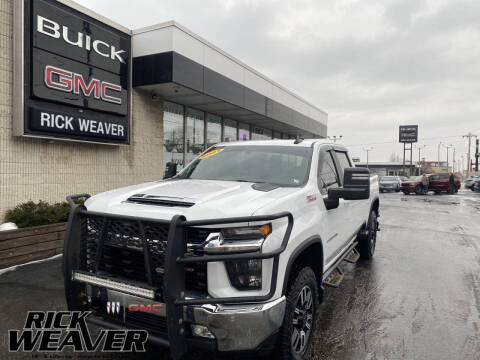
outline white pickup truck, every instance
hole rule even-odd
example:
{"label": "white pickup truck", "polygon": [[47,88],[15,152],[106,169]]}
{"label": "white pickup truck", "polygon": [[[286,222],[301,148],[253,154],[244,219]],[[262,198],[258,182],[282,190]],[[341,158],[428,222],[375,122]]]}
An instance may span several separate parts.
{"label": "white pickup truck", "polygon": [[[181,358],[189,348],[202,348],[220,352],[252,351],[257,354],[274,350],[278,359],[307,359],[312,353],[312,340],[316,322],[315,312],[322,300],[325,285],[336,287],[344,277],[339,264],[343,261],[356,262],[359,257],[369,259],[373,256],[378,228],[379,204],[378,180],[364,168],[355,168],[345,147],[318,139],[304,140],[299,139],[226,143],[218,144],[208,149],[173,178],[113,190],[91,197],[87,193],[67,197],[72,206],[65,240],[64,261],[65,288],[68,307],[72,310],[92,310],[89,321],[106,328],[136,328],[148,330],[149,341],[169,347],[173,359]],[[82,206],[75,200],[82,197],[88,198]]]}

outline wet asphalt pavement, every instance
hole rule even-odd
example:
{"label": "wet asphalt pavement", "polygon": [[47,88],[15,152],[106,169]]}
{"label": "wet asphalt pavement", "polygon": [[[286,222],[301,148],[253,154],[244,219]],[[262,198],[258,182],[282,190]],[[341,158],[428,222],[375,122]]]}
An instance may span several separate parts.
{"label": "wet asphalt pavement", "polygon": [[[338,289],[327,288],[324,302],[320,308],[314,342],[314,359],[480,359],[480,193],[462,192],[455,195],[406,196],[400,193],[381,194],[381,231],[378,236],[376,252],[373,261],[361,261],[356,264],[343,264],[345,279]],[[60,258],[41,263],[28,265],[0,276],[0,358],[32,358],[32,354],[9,354],[6,347],[7,329],[22,329],[27,310],[65,310]],[[163,349],[151,348],[148,354],[128,355],[72,354],[73,358],[95,359],[166,359]],[[214,359],[210,354],[192,354],[189,359]]]}

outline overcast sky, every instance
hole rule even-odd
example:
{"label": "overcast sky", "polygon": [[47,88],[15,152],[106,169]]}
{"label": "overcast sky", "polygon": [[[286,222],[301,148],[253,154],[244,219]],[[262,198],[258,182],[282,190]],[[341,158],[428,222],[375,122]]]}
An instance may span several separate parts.
{"label": "overcast sky", "polygon": [[[343,135],[342,143],[351,147],[353,155],[366,160],[364,148],[372,147],[369,161],[388,161],[391,153],[401,154],[403,147],[398,142],[398,125],[403,124],[419,124],[419,146],[428,145],[421,153],[429,160],[437,160],[437,146],[440,141],[456,147],[457,159],[467,151],[466,141],[460,136],[471,131],[480,135],[480,20],[480,1],[447,0],[362,0],[303,1],[283,0],[212,0],[192,1],[170,0],[76,0],[81,4],[129,28],[133,29],[173,19],[254,68],[328,112],[328,135]],[[446,148],[441,149],[441,158],[446,161]],[[418,159],[418,150],[414,151],[414,159]]]}

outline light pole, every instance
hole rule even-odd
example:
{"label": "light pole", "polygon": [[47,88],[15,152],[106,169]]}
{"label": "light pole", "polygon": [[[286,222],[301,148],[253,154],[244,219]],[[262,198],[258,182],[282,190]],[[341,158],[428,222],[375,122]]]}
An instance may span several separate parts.
{"label": "light pole", "polygon": [[452,172],[455,173],[456,163],[455,157],[456,153],[456,149],[457,148],[453,147],[453,152],[452,167]]}
{"label": "light pole", "polygon": [[442,142],[439,142],[438,147],[438,157],[437,166],[439,169],[440,165],[440,147],[442,146]]}
{"label": "light pole", "polygon": [[415,145],[415,146],[418,150],[418,165],[420,170],[421,153],[421,150],[425,148],[426,146],[427,148],[427,145],[419,146]]}
{"label": "light pole", "polygon": [[449,149],[453,147],[453,145],[452,144],[448,145],[443,144],[443,145],[447,150],[447,173],[449,169]]}
{"label": "light pole", "polygon": [[369,153],[372,149],[373,151],[373,147],[368,147],[370,148],[363,148],[364,152],[365,150],[367,154],[367,168],[369,168]]}
{"label": "light pole", "polygon": [[342,139],[343,135],[339,135],[339,136],[334,135],[332,136],[328,136],[326,137],[330,140],[333,140],[334,143],[336,143],[336,141],[340,141]]}

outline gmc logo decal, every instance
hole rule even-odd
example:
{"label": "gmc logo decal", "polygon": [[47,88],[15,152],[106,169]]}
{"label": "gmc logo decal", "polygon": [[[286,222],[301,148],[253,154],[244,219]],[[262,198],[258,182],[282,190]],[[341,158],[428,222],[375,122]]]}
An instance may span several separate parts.
{"label": "gmc logo decal", "polygon": [[89,97],[93,94],[94,99],[100,99],[107,102],[118,104],[120,105],[122,102],[121,98],[113,96],[111,92],[122,92],[122,86],[94,78],[91,78],[88,84],[84,80],[83,75],[56,67],[49,65],[45,66],[44,79],[45,85],[49,88],[69,93],[80,94],[80,90],[85,96]]}

